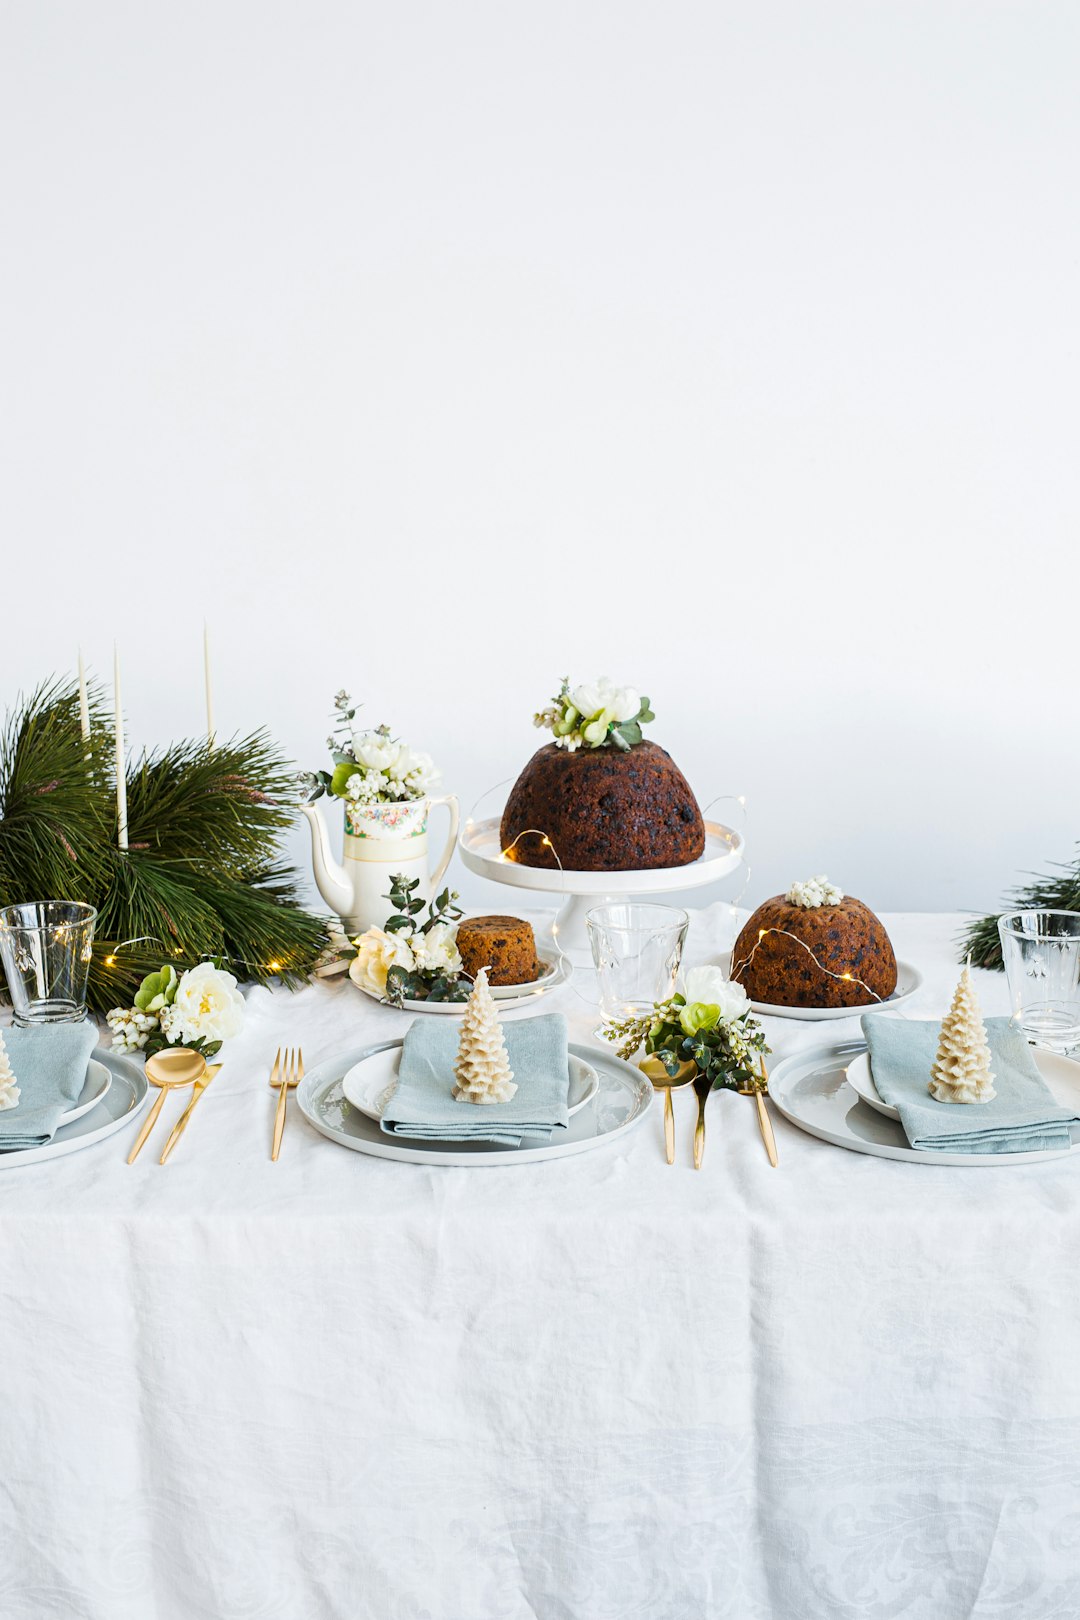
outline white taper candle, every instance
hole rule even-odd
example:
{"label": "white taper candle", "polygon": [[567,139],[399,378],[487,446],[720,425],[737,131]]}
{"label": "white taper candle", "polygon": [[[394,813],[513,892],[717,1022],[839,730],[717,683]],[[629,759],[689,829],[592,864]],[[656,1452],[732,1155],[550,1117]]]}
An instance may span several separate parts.
{"label": "white taper candle", "polygon": [[128,850],[128,839],[126,784],[126,766],[123,723],[121,704],[121,687],[118,648],[114,642],[114,732],[117,818],[118,826],[118,847],[122,850]]}
{"label": "white taper candle", "polygon": [[90,723],[87,688],[83,656],[80,647],[78,653],[79,700],[81,736],[84,743],[88,743],[90,738]]}
{"label": "white taper candle", "polygon": [[208,626],[204,620],[204,672],[208,747],[213,748],[215,741],[215,729],[214,724]]}

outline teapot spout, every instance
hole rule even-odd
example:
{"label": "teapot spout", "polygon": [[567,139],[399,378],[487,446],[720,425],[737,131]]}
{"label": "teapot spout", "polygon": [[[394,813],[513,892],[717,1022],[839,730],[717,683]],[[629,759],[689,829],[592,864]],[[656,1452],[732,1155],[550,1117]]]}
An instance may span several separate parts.
{"label": "teapot spout", "polygon": [[354,909],[353,889],[345,869],[331,855],[327,828],[321,812],[313,805],[301,805],[301,809],[310,824],[313,868],[316,884],[323,899],[345,923]]}

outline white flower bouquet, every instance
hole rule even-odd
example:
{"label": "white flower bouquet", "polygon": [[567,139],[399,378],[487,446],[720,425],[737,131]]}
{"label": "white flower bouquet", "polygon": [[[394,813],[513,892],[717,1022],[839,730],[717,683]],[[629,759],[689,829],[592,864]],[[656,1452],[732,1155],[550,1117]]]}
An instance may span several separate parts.
{"label": "white flower bouquet", "polygon": [[114,1008],[106,1015],[114,1049],[120,1052],[142,1051],[147,1056],[168,1047],[186,1047],[200,1052],[208,1058],[216,1053],[226,1039],[238,1036],[243,1026],[245,1003],[234,976],[209,959],[179,974],[170,964],[144,978],[130,1008]]}
{"label": "white flower bouquet", "polygon": [[727,979],[717,966],[701,966],[686,972],[682,990],[666,1001],[655,1004],[652,1013],[612,1023],[604,1032],[621,1058],[630,1061],[643,1044],[647,1055],[656,1057],[673,1077],[684,1063],[693,1063],[698,1075],[707,1076],[714,1087],[762,1087],[764,1083],[761,1055],[769,1050],[760,1023],[752,1016],[748,994],[742,986]]}
{"label": "white flower bouquet", "polygon": [[440,779],[440,774],[429,755],[394,737],[386,725],[367,730],[354,725],[356,710],[349,695],[343,689],[334,698],[334,729],[326,741],[334,763],[334,770],[302,773],[301,781],[312,801],[326,793],[358,805],[413,801],[425,798]]}
{"label": "white flower bouquet", "polygon": [[457,920],[462,916],[456,891],[445,890],[433,901],[426,903],[414,895],[420,880],[394,875],[389,898],[396,909],[383,928],[372,927],[354,940],[355,952],[348,969],[352,982],[398,1007],[406,1000],[466,1001],[471,989],[470,981],[462,975],[462,961],[456,945]]}
{"label": "white flower bouquet", "polygon": [[611,747],[625,751],[642,741],[641,726],[655,717],[648,700],[631,687],[617,687],[605,676],[571,688],[568,678],[564,678],[559,693],[546,708],[534,715],[534,725],[552,730],[556,745],[572,752],[582,747],[592,748]]}

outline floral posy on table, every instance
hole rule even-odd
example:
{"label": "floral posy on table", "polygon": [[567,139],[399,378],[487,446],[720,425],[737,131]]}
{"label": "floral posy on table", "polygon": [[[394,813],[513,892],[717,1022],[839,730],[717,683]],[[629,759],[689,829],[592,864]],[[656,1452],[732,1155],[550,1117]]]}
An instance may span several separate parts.
{"label": "floral posy on table", "polygon": [[212,1057],[226,1040],[238,1036],[243,1026],[245,1003],[234,976],[209,960],[179,974],[169,964],[144,979],[131,1008],[115,1008],[106,1015],[115,1051],[141,1051],[148,1056],[167,1047],[184,1046]]}

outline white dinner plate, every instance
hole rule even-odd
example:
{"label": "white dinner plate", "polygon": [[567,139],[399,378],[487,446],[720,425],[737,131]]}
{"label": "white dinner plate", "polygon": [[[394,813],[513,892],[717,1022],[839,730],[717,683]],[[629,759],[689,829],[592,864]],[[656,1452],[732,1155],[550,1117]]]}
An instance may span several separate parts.
{"label": "white dinner plate", "polygon": [[146,1100],[149,1084],[140,1068],[130,1060],[99,1048],[95,1065],[106,1067],[110,1077],[110,1085],[92,1107],[77,1119],[60,1126],[51,1141],[41,1146],[0,1152],[0,1170],[12,1169],[73,1153],[103,1140],[119,1131],[135,1118]]}
{"label": "white dinner plate", "polygon": [[[379,1122],[397,1086],[401,1048],[394,1047],[374,1052],[351,1068],[342,1079],[342,1090],[348,1102],[372,1120]],[[569,1059],[569,1078],[568,1115],[573,1116],[595,1096],[600,1084],[595,1070],[581,1058],[571,1055]]]}
{"label": "white dinner plate", "polygon": [[310,1068],[295,1093],[300,1110],[317,1131],[345,1148],[383,1158],[428,1165],[479,1166],[535,1163],[578,1154],[614,1143],[638,1126],[652,1105],[653,1087],[635,1067],[599,1048],[571,1043],[570,1053],[595,1070],[599,1084],[591,1107],[580,1109],[554,1141],[537,1146],[512,1148],[495,1143],[460,1143],[418,1142],[411,1144],[383,1133],[377,1121],[369,1118],[347,1102],[341,1085],[347,1072],[375,1052],[401,1049],[400,1039],[351,1049]]}
{"label": "white dinner plate", "polygon": [[846,1076],[848,1083],[861,1099],[885,1117],[899,1122],[900,1116],[899,1111],[880,1097],[873,1079],[869,1054],[867,1050],[848,1065]]}
{"label": "white dinner plate", "polygon": [[86,1114],[104,1099],[112,1083],[112,1075],[103,1063],[91,1059],[88,1064],[86,1078],[79,1099],[66,1111],[61,1115],[60,1126],[69,1125]]}
{"label": "white dinner plate", "polygon": [[[922,975],[912,964],[897,960],[897,985],[892,994],[879,1003],[874,1001],[856,1007],[834,1008],[809,1008],[751,1001],[751,1009],[760,1016],[794,1019],[811,1022],[858,1017],[867,1012],[885,1008],[892,1009],[910,999],[922,985]],[[726,952],[720,960],[724,973],[730,975],[731,952]]]}
{"label": "white dinner plate", "polygon": [[[1006,1167],[1064,1157],[1080,1148],[1080,1125],[1070,1125],[1071,1148],[1011,1153],[955,1153],[911,1148],[899,1122],[889,1118],[867,1104],[848,1082],[850,1068],[866,1051],[865,1041],[852,1041],[823,1046],[782,1059],[769,1074],[769,1094],[781,1114],[800,1129],[836,1146],[874,1156],[942,1167]],[[1031,1052],[1056,1102],[1071,1108],[1080,1108],[1080,1063],[1037,1048]]]}
{"label": "white dinner plate", "polygon": [[[565,957],[555,961],[540,959],[543,972],[536,980],[523,985],[489,986],[493,997],[506,1011],[524,1005],[568,980],[572,971],[570,962]],[[461,1018],[467,1002],[434,1001],[408,998],[402,1002],[401,1010],[413,1013],[441,1014]],[[361,985],[363,993],[381,1004],[395,1006],[374,992]]]}

